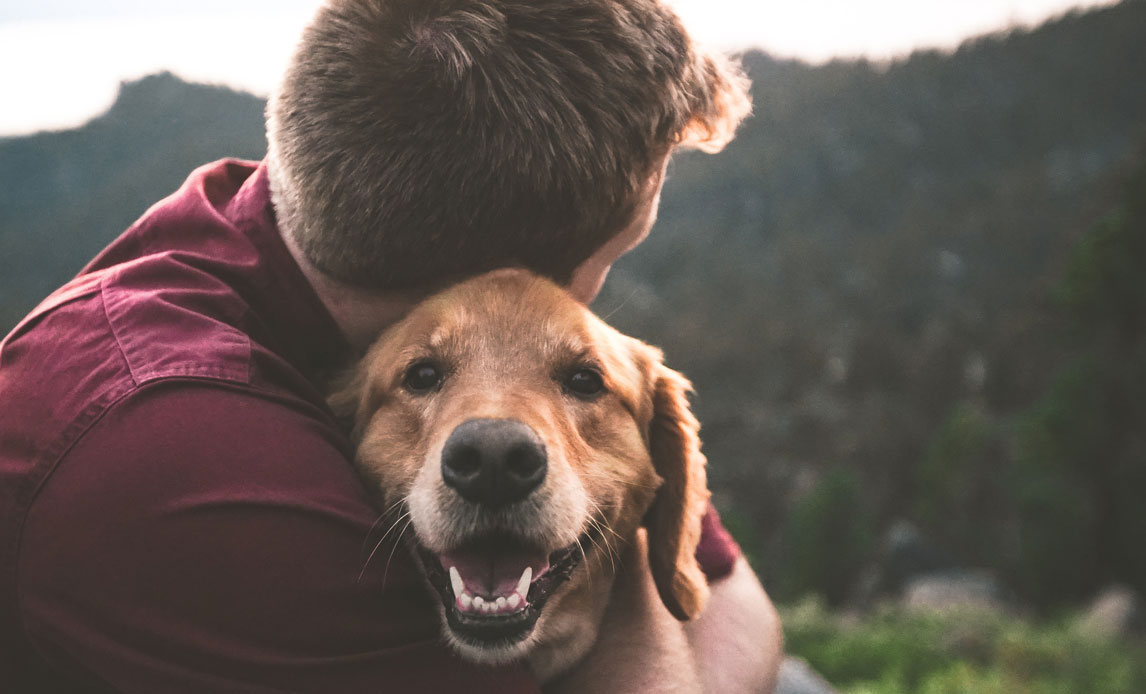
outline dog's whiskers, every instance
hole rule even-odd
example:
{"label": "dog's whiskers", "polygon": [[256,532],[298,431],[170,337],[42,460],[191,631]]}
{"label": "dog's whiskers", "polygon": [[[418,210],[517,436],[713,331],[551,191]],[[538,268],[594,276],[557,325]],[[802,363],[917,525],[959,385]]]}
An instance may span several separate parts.
{"label": "dog's whiskers", "polygon": [[604,545],[603,552],[609,559],[612,571],[616,574],[616,565],[615,560],[620,558],[605,533],[610,533],[619,540],[624,541],[607,523],[603,522],[604,515],[603,511],[598,503],[590,499],[589,503],[593,506],[593,513],[588,519],[589,526],[597,532],[588,534],[589,539],[598,549],[602,549],[595,536],[599,536]]}
{"label": "dog's whiskers", "polygon": [[[398,524],[411,516],[408,510],[399,515],[398,517],[381,537],[377,542],[364,563],[356,582],[360,583],[371,561],[386,539]],[[395,548],[401,536],[405,531],[405,526],[394,541]],[[412,522],[412,518],[407,523],[406,528]],[[393,549],[391,555],[393,554]]]}
{"label": "dog's whiskers", "polygon": [[613,550],[610,544],[601,531],[602,525],[597,521],[591,519],[590,523],[591,527],[597,530],[597,534],[600,535],[601,540],[604,544],[603,548],[597,538],[592,535],[589,536],[590,541],[593,543],[594,547],[598,549],[609,559],[611,570],[615,575],[616,571],[616,566],[614,561]]}
{"label": "dog's whiskers", "polygon": [[601,471],[587,470],[583,470],[579,473],[586,477],[592,478],[610,483],[614,483],[628,487],[638,488],[652,490],[658,489],[660,485],[646,484],[633,480],[627,480],[617,475],[611,475]]}
{"label": "dog's whiskers", "polygon": [[603,521],[605,514],[601,506],[595,500],[587,499],[593,509],[594,515],[590,517],[589,521],[596,526],[601,533],[603,539],[607,542],[607,538],[604,537],[604,530],[611,534],[619,541],[624,542],[624,539],[607,523]]}
{"label": "dog's whiskers", "polygon": [[387,518],[392,513],[402,504],[407,500],[406,497],[402,497],[389,506],[386,510],[382,512],[370,527],[364,538],[360,554],[364,554],[369,542],[370,537],[373,533]]}
{"label": "dog's whiskers", "polygon": [[621,301],[619,305],[618,305],[607,314],[600,319],[607,322],[610,318],[624,307],[639,291],[640,287],[635,287],[625,299]]}
{"label": "dog's whiskers", "polygon": [[[580,539],[577,539],[576,545],[582,556],[582,562],[588,563],[588,558],[584,547]],[[585,573],[590,590],[592,586],[592,571],[590,570]],[[592,542],[592,536],[588,537]]]}
{"label": "dog's whiskers", "polygon": [[[384,589],[387,582],[389,569],[395,552],[401,540],[401,538],[410,527],[413,521],[411,516],[396,537],[385,567],[382,583],[382,588]],[[409,516],[408,512],[406,515]]]}
{"label": "dog's whiskers", "polygon": [[625,538],[621,537],[608,523],[604,522],[605,514],[602,506],[590,498],[589,502],[592,506],[594,513],[589,520],[596,528],[606,546],[609,547],[610,552],[620,559],[620,552],[613,552],[613,548],[609,543],[609,538],[604,535],[608,533],[617,539],[618,542],[625,543]]}

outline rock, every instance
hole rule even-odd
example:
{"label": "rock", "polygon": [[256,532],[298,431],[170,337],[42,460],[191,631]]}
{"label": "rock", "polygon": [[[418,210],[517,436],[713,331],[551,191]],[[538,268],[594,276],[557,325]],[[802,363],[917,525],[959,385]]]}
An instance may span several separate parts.
{"label": "rock", "polygon": [[953,569],[924,575],[912,579],[905,587],[902,600],[904,606],[911,610],[949,611],[953,610],[974,609],[997,611],[1010,611],[999,583],[992,572],[984,570]]}
{"label": "rock", "polygon": [[868,609],[882,598],[890,596],[901,596],[912,581],[920,576],[955,568],[956,564],[951,556],[923,533],[910,521],[899,519],[892,523],[882,536],[878,555],[873,562],[863,569],[848,599],[852,606],[861,609]]}
{"label": "rock", "polygon": [[1145,618],[1141,598],[1131,588],[1121,585],[1114,585],[1102,590],[1079,618],[1078,625],[1080,629],[1094,635],[1111,638],[1115,638],[1128,635],[1134,630],[1142,627]]}
{"label": "rock", "polygon": [[908,521],[899,519],[890,526],[883,539],[884,561],[891,590],[903,590],[915,577],[953,568],[955,564],[952,557],[918,529],[915,525]]}
{"label": "rock", "polygon": [[806,662],[801,659],[789,656],[785,658],[781,665],[775,694],[837,694],[836,690],[810,668]]}

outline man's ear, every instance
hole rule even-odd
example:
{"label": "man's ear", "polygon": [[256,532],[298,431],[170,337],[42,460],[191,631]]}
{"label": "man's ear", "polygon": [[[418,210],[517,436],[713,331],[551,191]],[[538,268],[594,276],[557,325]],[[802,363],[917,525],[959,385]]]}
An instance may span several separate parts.
{"label": "man's ear", "polygon": [[700,539],[702,519],[707,509],[709,494],[706,484],[705,459],[700,450],[699,424],[689,408],[688,397],[692,387],[682,375],[661,365],[658,361],[653,367],[653,411],[649,431],[649,449],[657,474],[664,480],[644,521],[648,531],[650,568],[661,599],[672,614],[683,622],[700,615],[709,594],[707,583],[696,559],[696,550]]}

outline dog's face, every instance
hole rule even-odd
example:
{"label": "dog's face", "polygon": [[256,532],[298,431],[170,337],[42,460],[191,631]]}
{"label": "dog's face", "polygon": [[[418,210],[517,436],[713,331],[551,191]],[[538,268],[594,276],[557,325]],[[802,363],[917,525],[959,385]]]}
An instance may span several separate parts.
{"label": "dog's face", "polygon": [[696,436],[697,423],[687,409],[687,381],[661,365],[660,352],[613,330],[555,285],[520,270],[502,270],[471,280],[430,298],[385,333],[331,403],[337,412],[354,416],[359,467],[395,518],[407,513],[412,532],[405,535],[441,603],[446,635],[460,653],[476,661],[493,662],[522,658],[553,635],[560,621],[607,599],[616,557],[643,523],[648,527],[650,564],[663,602],[682,620],[698,614],[708,590],[694,557],[707,497],[703,463]]}

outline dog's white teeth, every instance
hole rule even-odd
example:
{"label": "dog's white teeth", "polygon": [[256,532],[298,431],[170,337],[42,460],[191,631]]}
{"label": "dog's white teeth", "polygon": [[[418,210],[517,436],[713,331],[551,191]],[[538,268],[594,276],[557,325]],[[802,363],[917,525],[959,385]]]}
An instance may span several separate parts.
{"label": "dog's white teeth", "polygon": [[452,566],[449,569],[449,575],[455,598],[459,598],[465,591],[465,586],[459,572],[456,567]]}
{"label": "dog's white teeth", "polygon": [[526,567],[519,581],[516,592],[507,595],[484,597],[466,592],[464,583],[458,570],[454,567],[450,567],[448,572],[457,607],[464,612],[492,615],[513,613],[525,608],[528,604],[526,596],[529,589],[532,576],[532,568]]}
{"label": "dog's white teeth", "polygon": [[485,598],[481,596],[472,596],[468,593],[464,592],[457,597],[457,607],[464,612],[493,615],[498,614],[511,614],[525,608],[528,604],[525,599],[518,593],[514,593],[508,596],[499,596],[495,599],[491,597]]}

